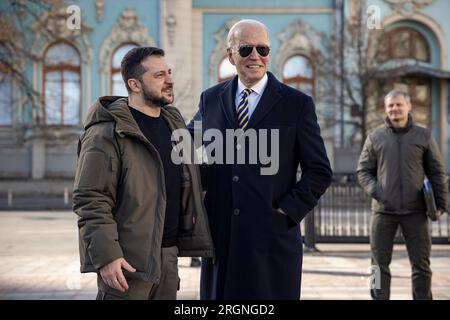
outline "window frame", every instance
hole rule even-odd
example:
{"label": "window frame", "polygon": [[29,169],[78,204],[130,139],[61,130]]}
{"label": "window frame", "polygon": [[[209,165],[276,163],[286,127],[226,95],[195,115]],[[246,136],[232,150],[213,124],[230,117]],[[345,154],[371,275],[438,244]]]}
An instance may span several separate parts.
{"label": "window frame", "polygon": [[[0,62],[0,73],[3,74],[12,75],[13,71],[12,67],[10,66],[4,65],[4,64]],[[10,117],[10,123],[6,124],[4,124],[0,123],[0,128],[10,128],[14,125],[13,108],[11,105],[10,112],[11,112]],[[11,102],[13,101],[14,93],[14,81],[12,77],[11,77],[9,81],[11,82],[11,89],[10,94]],[[10,55],[11,51],[7,44],[8,43],[0,42],[0,47],[3,47]]]}
{"label": "window frame", "polygon": [[[120,75],[121,71],[121,67],[115,68],[113,65],[114,56],[121,47],[128,45],[135,45],[133,46],[137,47],[141,46],[137,43],[132,41],[125,41],[127,42],[123,42],[116,46],[112,53],[110,57],[109,67],[110,73],[110,82],[109,91],[112,96],[113,94],[113,78],[114,74],[119,73]],[[124,85],[126,87],[125,82]]]}
{"label": "window frame", "polygon": [[[281,73],[282,82],[287,85],[289,85],[293,83],[297,83],[299,84],[298,88],[294,87],[298,90],[301,90],[301,84],[303,83],[307,83],[311,84],[312,88],[312,92],[311,93],[313,97],[315,97],[316,91],[316,72],[314,64],[312,63],[312,59],[306,55],[301,53],[294,53],[287,57],[282,64]],[[301,76],[297,76],[289,78],[285,78],[284,75],[285,66],[289,60],[297,56],[302,57],[308,61],[312,71],[312,78],[309,78]]]}
{"label": "window frame", "polygon": [[[384,63],[392,60],[405,59],[412,59],[423,62],[430,63],[431,61],[431,50],[430,45],[426,37],[419,31],[413,28],[409,27],[400,27],[388,31],[381,39],[381,44],[387,44],[386,52],[384,53],[385,57],[376,59],[380,63]],[[409,35],[409,51],[408,55],[399,57],[394,57],[394,49],[393,40],[395,35],[408,31]],[[417,53],[415,45],[417,41],[421,41],[425,45],[426,51],[426,60],[416,58]]]}
{"label": "window frame", "polygon": [[[49,44],[44,52],[43,56],[42,71],[42,94],[41,98],[43,107],[43,116],[41,122],[42,125],[49,126],[79,126],[82,121],[82,63],[81,56],[76,46],[69,42],[65,41],[59,41]],[[64,75],[63,77],[65,71],[77,72],[79,76],[79,105],[78,109],[79,116],[79,120],[77,124],[65,124],[64,121]],[[46,94],[46,77],[48,71],[52,72],[59,71],[61,75],[61,79],[60,83],[61,89],[61,96],[60,94],[61,104],[60,106],[61,110],[61,119],[59,124],[48,124],[47,121]],[[71,46],[75,51],[78,55],[80,61],[78,66],[67,64],[47,65],[45,60],[48,52],[50,48],[61,44],[65,44]]]}
{"label": "window frame", "polygon": [[[217,67],[217,75],[216,80],[217,78],[217,83],[221,83],[232,79],[238,74],[236,73],[231,76],[223,78],[220,77],[220,68],[223,62],[223,61],[227,60],[229,61],[228,55],[225,55],[221,60],[220,58],[219,64],[218,62],[216,69]],[[231,62],[230,63],[231,65]]]}

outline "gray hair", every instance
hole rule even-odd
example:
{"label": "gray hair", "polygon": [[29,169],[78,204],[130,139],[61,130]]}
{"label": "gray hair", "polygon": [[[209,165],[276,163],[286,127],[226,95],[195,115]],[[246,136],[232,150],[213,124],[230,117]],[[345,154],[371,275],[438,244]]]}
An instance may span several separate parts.
{"label": "gray hair", "polygon": [[385,105],[389,99],[399,96],[403,96],[404,97],[406,101],[411,102],[411,98],[409,94],[404,91],[403,91],[399,89],[392,89],[384,98]]}
{"label": "gray hair", "polygon": [[264,28],[267,34],[267,35],[269,39],[269,34],[268,29],[264,24],[256,20],[250,19],[244,19],[235,23],[230,29],[228,34],[227,39],[228,48],[231,48],[235,40],[236,35],[236,31],[237,31],[239,26],[243,24],[249,24],[256,25],[260,26]]}

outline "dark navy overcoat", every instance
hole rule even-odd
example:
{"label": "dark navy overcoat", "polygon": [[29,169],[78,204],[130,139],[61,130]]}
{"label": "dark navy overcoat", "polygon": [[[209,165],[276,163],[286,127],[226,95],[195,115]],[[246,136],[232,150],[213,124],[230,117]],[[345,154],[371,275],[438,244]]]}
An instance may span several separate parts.
{"label": "dark navy overcoat", "polygon": [[[314,103],[311,97],[280,82],[268,71],[268,84],[254,112],[246,129],[267,129],[269,138],[271,130],[278,129],[279,163],[277,173],[270,175],[261,175],[261,168],[270,166],[259,158],[256,164],[247,156],[245,164],[237,164],[236,149],[250,151],[249,139],[235,139],[234,148],[235,163],[216,163],[205,166],[203,180],[206,191],[205,202],[216,252],[216,259],[203,259],[201,275],[201,299],[300,299],[302,260],[302,240],[299,224],[308,212],[312,210],[331,182],[332,174],[317,120]],[[226,129],[238,128],[235,100],[237,81],[236,77],[204,91],[201,96],[198,112],[188,127],[193,130],[194,120],[202,122],[202,130],[217,129],[226,137]],[[269,141],[268,154],[277,150],[272,141],[258,135],[256,139]],[[301,168],[301,180],[297,179],[299,164]],[[287,216],[277,212],[277,208],[283,209]],[[225,156],[231,150],[224,147]],[[213,152],[212,156],[219,155]]]}

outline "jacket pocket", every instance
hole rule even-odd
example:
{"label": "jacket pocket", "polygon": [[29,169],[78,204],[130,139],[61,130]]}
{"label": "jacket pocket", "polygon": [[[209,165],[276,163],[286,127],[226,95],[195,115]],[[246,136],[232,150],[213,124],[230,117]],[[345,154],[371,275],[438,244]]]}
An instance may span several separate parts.
{"label": "jacket pocket", "polygon": [[395,206],[392,204],[396,202],[394,201],[396,200],[392,199],[392,194],[388,192],[387,195],[385,191],[385,190],[379,181],[377,184],[376,191],[377,197],[376,199],[379,204],[380,209],[384,211],[395,211]]}
{"label": "jacket pocket", "polygon": [[383,202],[384,202],[383,190],[380,182],[378,181],[377,180],[375,194],[374,198],[378,201]]}

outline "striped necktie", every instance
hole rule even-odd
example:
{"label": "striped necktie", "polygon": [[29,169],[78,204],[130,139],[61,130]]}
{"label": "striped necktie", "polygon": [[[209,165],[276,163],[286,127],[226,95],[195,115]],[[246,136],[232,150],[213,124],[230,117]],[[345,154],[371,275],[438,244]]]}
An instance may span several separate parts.
{"label": "striped necktie", "polygon": [[250,89],[247,88],[243,90],[243,94],[238,107],[237,111],[239,128],[245,129],[249,121],[248,104],[248,97],[253,91],[254,90]]}

